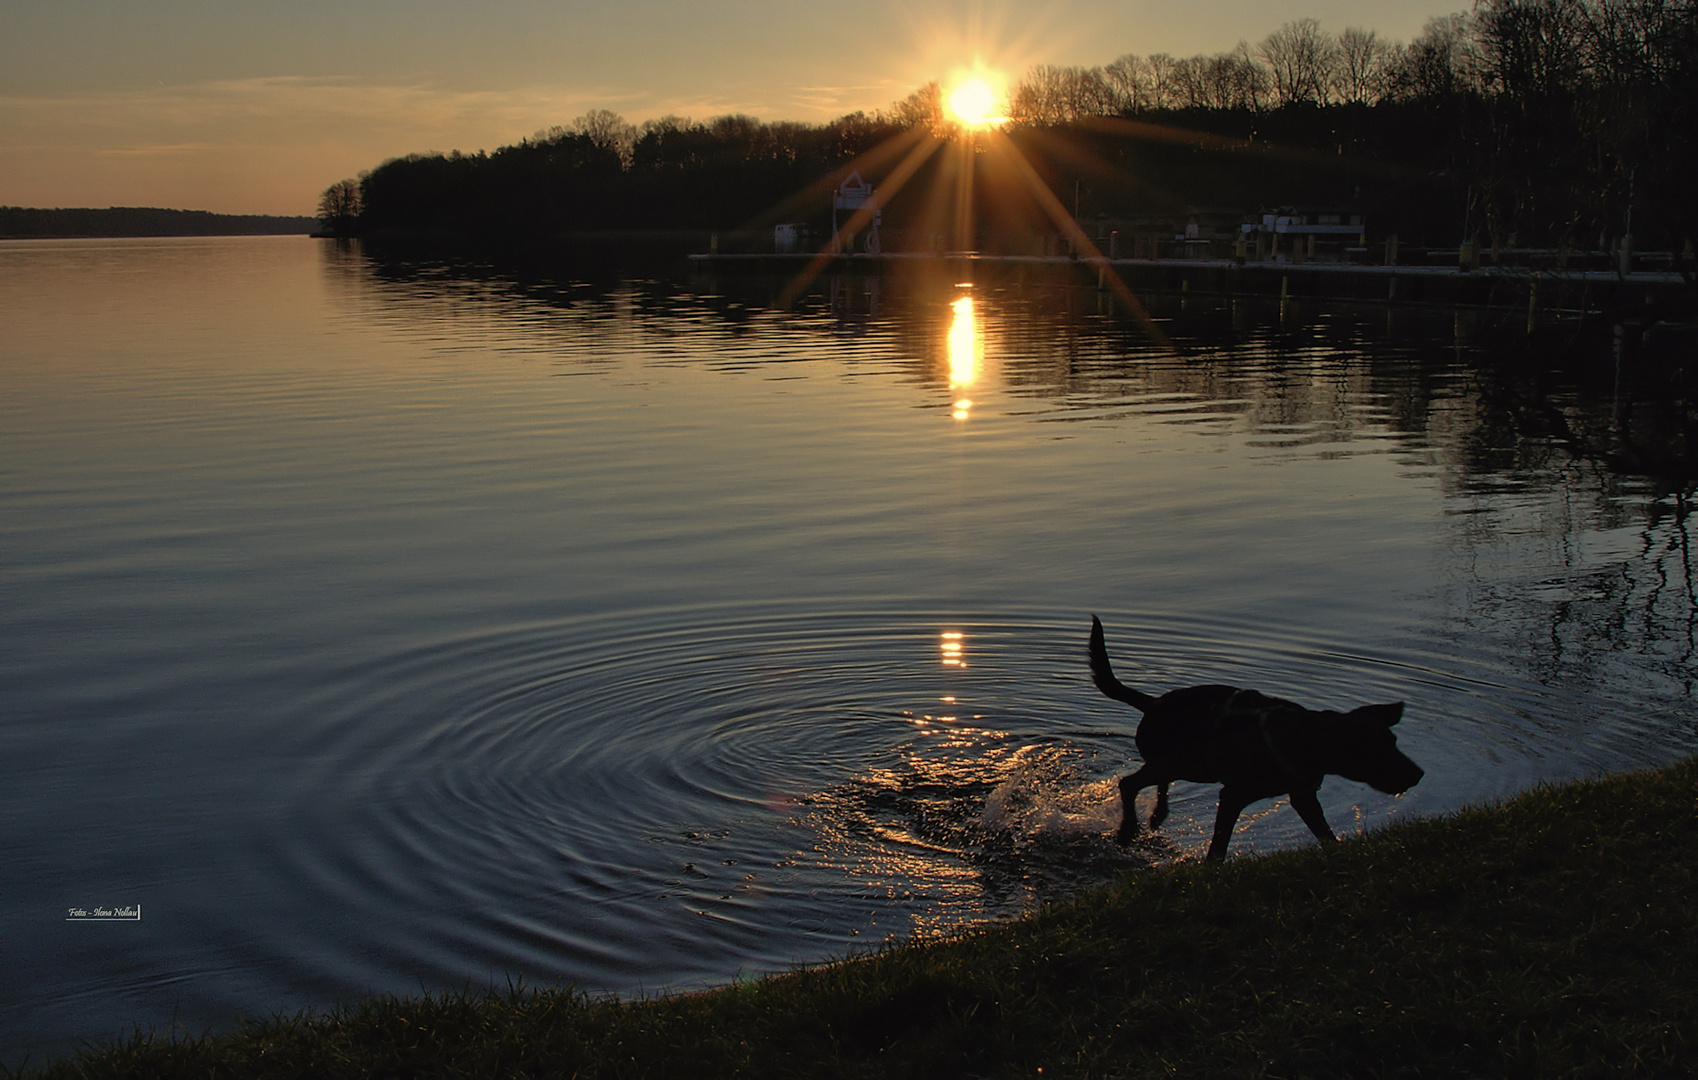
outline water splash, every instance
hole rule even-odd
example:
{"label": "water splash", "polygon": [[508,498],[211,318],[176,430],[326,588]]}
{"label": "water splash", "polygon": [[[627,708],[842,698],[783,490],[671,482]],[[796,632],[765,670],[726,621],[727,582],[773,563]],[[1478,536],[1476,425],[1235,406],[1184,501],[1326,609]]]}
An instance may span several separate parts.
{"label": "water splash", "polygon": [[989,832],[1007,834],[1018,842],[1028,843],[1041,839],[1075,839],[1112,833],[1121,821],[1121,805],[1117,784],[1113,778],[1086,780],[1079,776],[1071,754],[1054,744],[1022,747],[1010,761],[1007,777],[987,795],[980,823]]}
{"label": "water splash", "polygon": [[1066,743],[1020,744],[1003,732],[959,732],[947,745],[915,743],[892,764],[867,770],[806,800],[808,825],[817,837],[819,862],[840,865],[845,873],[877,884],[883,893],[909,903],[914,930],[942,929],[976,919],[1011,917],[1044,902],[1060,899],[1172,854],[1160,840],[1121,849],[1111,841],[1121,813],[1114,777],[1104,775],[1095,750]]}

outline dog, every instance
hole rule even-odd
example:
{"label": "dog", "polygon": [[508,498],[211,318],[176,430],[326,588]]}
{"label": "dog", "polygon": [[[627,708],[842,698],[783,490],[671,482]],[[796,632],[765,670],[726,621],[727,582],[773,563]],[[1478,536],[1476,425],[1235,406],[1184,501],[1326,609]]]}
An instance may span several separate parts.
{"label": "dog", "polygon": [[1289,794],[1291,805],[1322,844],[1336,841],[1316,796],[1324,777],[1332,773],[1369,785],[1386,794],[1401,794],[1419,782],[1425,771],[1398,749],[1392,728],[1401,718],[1403,703],[1365,705],[1345,713],[1311,710],[1278,698],[1222,685],[1193,686],[1153,697],[1119,683],[1109,663],[1101,622],[1094,615],[1088,650],[1093,683],[1106,696],[1133,706],[1144,714],[1134,735],[1144,766],[1119,781],[1124,815],[1115,840],[1124,847],[1137,833],[1136,797],[1145,787],[1156,786],[1157,800],[1149,822],[1154,831],[1168,816],[1168,786],[1175,780],[1222,784],[1208,861],[1222,861],[1238,817],[1250,803]]}

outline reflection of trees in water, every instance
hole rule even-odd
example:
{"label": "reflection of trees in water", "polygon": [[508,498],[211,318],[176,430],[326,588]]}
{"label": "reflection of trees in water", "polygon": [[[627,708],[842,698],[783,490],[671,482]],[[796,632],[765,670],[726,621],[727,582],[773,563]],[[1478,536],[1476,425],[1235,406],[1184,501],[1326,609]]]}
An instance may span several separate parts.
{"label": "reflection of trees in water", "polygon": [[1219,422],[1252,444],[1321,455],[1353,452],[1352,442],[1393,435],[1388,449],[1443,486],[1447,532],[1440,600],[1449,626],[1467,646],[1525,660],[1529,675],[1545,686],[1623,696],[1626,701],[1691,697],[1698,649],[1698,589],[1694,589],[1689,519],[1698,469],[1698,396],[1676,348],[1620,348],[1606,335],[1566,327],[1549,337],[1505,336],[1488,315],[1363,308],[1283,313],[1267,302],[1154,297],[1151,312],[1172,343],[1164,350],[1129,320],[1102,319],[1072,290],[1073,300],[1053,303],[1041,295],[1023,297],[1004,341],[1003,379],[1015,393],[1044,397],[1093,419],[1159,411]]}
{"label": "reflection of trees in water", "polygon": [[[1265,300],[1165,295],[1145,298],[1165,344],[1071,272],[975,268],[997,381],[1010,394],[1043,402],[1043,419],[1115,422],[1117,417],[1154,414],[1285,453],[1391,452],[1442,485],[1449,536],[1441,598],[1448,624],[1475,646],[1526,659],[1530,673],[1544,685],[1577,689],[1652,684],[1656,696],[1691,696],[1698,631],[1689,521],[1698,469],[1698,395],[1681,360],[1689,338],[1658,348],[1563,330],[1553,338],[1500,335],[1488,316],[1409,308],[1281,306]],[[868,361],[926,388],[948,385],[945,331],[959,268],[921,266],[874,287],[868,275],[825,275],[789,314],[766,307],[787,279],[730,274],[680,285],[662,273],[591,283],[555,271],[446,259],[375,262],[337,252],[326,266],[339,285],[407,323],[447,325],[471,311],[527,316],[519,330],[566,357],[600,334],[640,334],[662,348],[680,319],[706,318],[733,338],[760,332],[834,333],[861,343],[834,356],[846,365]],[[691,362],[687,346],[673,360]]]}
{"label": "reflection of trees in water", "polygon": [[1497,488],[1476,484],[1448,495],[1450,534],[1442,599],[1449,624],[1479,646],[1490,646],[1506,657],[1521,659],[1533,680],[1553,688],[1602,692],[1607,698],[1625,690],[1659,697],[1691,695],[1698,608],[1692,577],[1688,495],[1651,496],[1582,463],[1568,462]]}
{"label": "reflection of trees in water", "polygon": [[1648,639],[1659,630],[1659,622],[1664,619],[1678,631],[1663,638],[1673,646],[1675,670],[1672,674],[1687,695],[1691,695],[1693,688],[1692,662],[1698,646],[1698,595],[1693,584],[1691,538],[1687,523],[1691,504],[1686,492],[1675,494],[1672,513],[1665,513],[1666,503],[1662,499],[1652,504],[1652,513],[1643,534],[1645,542],[1643,558],[1656,571],[1646,590],[1644,636]]}
{"label": "reflection of trees in water", "polygon": [[1457,538],[1455,575],[1472,583],[1465,614],[1473,630],[1526,660],[1535,679],[1553,687],[1596,689],[1638,685],[1655,697],[1692,695],[1698,607],[1692,576],[1689,515],[1694,487],[1688,449],[1695,419],[1679,367],[1654,351],[1619,350],[1577,334],[1564,339],[1522,341],[1475,351],[1468,378],[1452,399],[1435,402],[1435,416],[1447,418],[1455,454],[1447,478]]}
{"label": "reflection of trees in water", "polygon": [[1015,393],[1048,398],[1078,410],[1189,411],[1223,420],[1264,446],[1346,452],[1355,438],[1392,436],[1403,451],[1419,454],[1426,439],[1426,411],[1440,384],[1450,379],[1447,359],[1432,346],[1433,327],[1426,325],[1412,343],[1384,312],[1315,311],[1282,319],[1278,303],[1259,299],[1152,297],[1148,314],[1170,339],[1164,348],[1130,320],[1106,318],[1045,303],[1042,296],[1028,298],[1010,319],[1001,351],[1004,381]]}

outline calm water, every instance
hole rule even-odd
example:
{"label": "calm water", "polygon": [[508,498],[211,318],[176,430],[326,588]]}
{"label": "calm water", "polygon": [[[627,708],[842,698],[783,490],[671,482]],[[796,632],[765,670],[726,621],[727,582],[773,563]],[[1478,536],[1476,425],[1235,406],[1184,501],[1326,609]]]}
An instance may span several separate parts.
{"label": "calm water", "polygon": [[[524,980],[630,993],[695,987],[990,917],[1205,845],[1214,792],[1182,786],[1165,836],[1121,854],[1108,840],[1136,716],[1092,690],[1082,660],[1090,613],[1102,615],[1122,679],[1149,690],[1222,680],[1330,707],[1405,699],[1401,743],[1428,776],[1400,799],[1334,778],[1321,794],[1339,832],[1465,806],[1551,779],[1668,761],[1693,751],[1694,602],[1684,481],[1654,462],[1678,425],[1659,402],[1630,403],[1609,366],[1532,379],[1483,348],[1481,319],[1429,311],[1290,309],[1151,298],[1163,346],[1094,290],[1012,276],[825,278],[788,313],[768,306],[782,282],[730,276],[600,282],[376,259],[303,238],[0,243],[0,1041],[8,1061],[118,1034],[121,1025],[205,1027],[388,993]],[[1245,820],[1235,852],[1313,842],[1288,808],[1265,806]],[[69,908],[140,906],[140,922],[67,921]]]}

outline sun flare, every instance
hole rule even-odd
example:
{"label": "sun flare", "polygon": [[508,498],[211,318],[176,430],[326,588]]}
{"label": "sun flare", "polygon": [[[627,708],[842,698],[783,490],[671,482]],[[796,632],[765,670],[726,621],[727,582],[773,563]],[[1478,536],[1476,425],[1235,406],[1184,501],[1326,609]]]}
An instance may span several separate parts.
{"label": "sun flare", "polygon": [[947,113],[951,120],[965,128],[976,129],[996,126],[1006,121],[1006,117],[998,115],[998,95],[992,84],[980,75],[972,75],[961,80],[948,93],[946,100]]}

